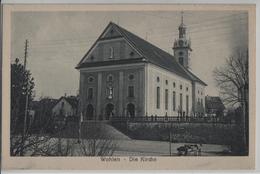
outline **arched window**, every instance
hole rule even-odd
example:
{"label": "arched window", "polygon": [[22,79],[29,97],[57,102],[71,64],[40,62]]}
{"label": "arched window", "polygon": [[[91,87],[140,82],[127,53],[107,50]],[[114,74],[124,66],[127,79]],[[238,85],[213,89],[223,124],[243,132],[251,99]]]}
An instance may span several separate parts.
{"label": "arched window", "polygon": [[177,92],[173,91],[173,111],[177,110],[176,109],[176,93]]}
{"label": "arched window", "polygon": [[157,87],[156,94],[156,108],[159,109],[160,107],[160,87]]}
{"label": "arched window", "polygon": [[88,93],[87,96],[88,94],[88,99],[93,99],[93,88],[88,88]]}
{"label": "arched window", "polygon": [[189,97],[190,96],[186,95],[186,115],[188,115],[189,111]]}
{"label": "arched window", "polygon": [[134,97],[134,86],[128,86],[128,97]]}
{"label": "arched window", "polygon": [[183,106],[183,102],[182,93],[180,93],[180,110],[182,113]]}
{"label": "arched window", "polygon": [[168,110],[168,89],[165,89],[165,109]]}

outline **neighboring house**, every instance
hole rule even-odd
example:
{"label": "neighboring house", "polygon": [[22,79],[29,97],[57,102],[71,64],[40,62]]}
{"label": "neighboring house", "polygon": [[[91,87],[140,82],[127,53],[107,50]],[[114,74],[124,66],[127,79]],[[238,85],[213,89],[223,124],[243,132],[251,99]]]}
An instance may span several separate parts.
{"label": "neighboring house", "polygon": [[52,115],[55,116],[66,116],[64,117],[73,116],[77,116],[78,106],[78,98],[74,96],[71,96],[67,97],[61,97],[56,103],[53,107],[52,110]]}
{"label": "neighboring house", "polygon": [[34,128],[39,130],[44,129],[49,126],[52,120],[52,111],[51,111],[54,105],[56,104],[57,100],[58,99],[54,99],[46,97],[44,98],[42,98],[38,101],[33,101],[31,104],[31,109],[35,111],[34,122]]}
{"label": "neighboring house", "polygon": [[186,27],[182,21],[179,28],[179,38],[174,41],[173,46],[174,56],[121,27],[111,22],[108,25],[94,44],[78,64],[76,68],[80,73],[80,107],[79,109],[85,120],[90,120],[96,118],[108,119],[112,116],[132,117],[150,115],[164,116],[191,115],[200,111],[196,110],[198,105],[205,107],[205,86],[207,85],[189,70],[189,55],[192,50],[190,41],[186,36]]}
{"label": "neighboring house", "polygon": [[207,96],[205,98],[205,108],[207,115],[211,116],[222,117],[224,116],[224,113],[225,107],[221,99],[219,98],[221,97],[217,97]]}

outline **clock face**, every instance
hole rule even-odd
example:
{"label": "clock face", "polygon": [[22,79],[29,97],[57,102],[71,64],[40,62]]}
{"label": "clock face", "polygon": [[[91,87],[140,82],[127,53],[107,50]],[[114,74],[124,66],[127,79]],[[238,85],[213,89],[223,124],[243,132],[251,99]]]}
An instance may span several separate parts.
{"label": "clock face", "polygon": [[181,45],[182,47],[184,43],[181,39],[179,42],[180,47]]}

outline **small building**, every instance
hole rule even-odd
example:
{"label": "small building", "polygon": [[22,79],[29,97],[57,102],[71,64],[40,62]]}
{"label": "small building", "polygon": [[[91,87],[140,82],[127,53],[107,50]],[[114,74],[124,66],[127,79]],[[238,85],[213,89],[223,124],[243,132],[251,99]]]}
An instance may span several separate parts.
{"label": "small building", "polygon": [[58,116],[62,116],[66,117],[71,116],[77,116],[78,104],[78,98],[74,96],[64,97],[65,96],[61,97],[53,107],[52,110],[52,114],[54,117]]}
{"label": "small building", "polygon": [[221,99],[219,98],[221,97],[206,96],[205,99],[205,110],[207,115],[210,116],[214,116],[219,118],[224,116],[224,113],[225,107]]}

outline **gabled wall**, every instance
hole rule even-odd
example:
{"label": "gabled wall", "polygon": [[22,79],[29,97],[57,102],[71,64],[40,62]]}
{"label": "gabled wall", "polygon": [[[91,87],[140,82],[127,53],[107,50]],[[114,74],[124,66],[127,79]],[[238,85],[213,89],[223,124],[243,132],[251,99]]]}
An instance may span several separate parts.
{"label": "gabled wall", "polygon": [[[76,110],[72,108],[71,104],[70,106],[70,103],[66,102],[68,101],[63,98],[53,107],[52,112],[53,116],[56,116],[60,114],[60,110],[62,109],[63,110],[62,112],[65,117],[70,116],[76,116]],[[62,103],[64,103],[63,107],[62,104]]]}

